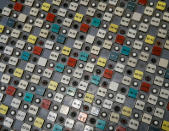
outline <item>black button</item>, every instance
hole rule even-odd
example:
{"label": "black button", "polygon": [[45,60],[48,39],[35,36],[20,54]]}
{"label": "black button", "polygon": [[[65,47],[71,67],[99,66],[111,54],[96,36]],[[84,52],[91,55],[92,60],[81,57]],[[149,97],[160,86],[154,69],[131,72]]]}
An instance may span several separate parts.
{"label": "black button", "polygon": [[57,21],[58,24],[61,24],[62,22],[61,18],[60,20],[59,18]]}
{"label": "black button", "polygon": [[83,105],[83,109],[84,111],[88,111],[89,110],[89,106],[87,105]]}
{"label": "black button", "polygon": [[69,13],[71,14],[68,14],[69,19],[70,18],[73,18],[73,14]]}
{"label": "black button", "polygon": [[101,74],[101,70],[100,69],[96,69],[96,73],[99,74]]}
{"label": "black button", "polygon": [[96,123],[96,119],[94,118],[90,118],[90,120],[89,120],[91,124],[95,124]]}
{"label": "black button", "polygon": [[2,46],[0,46],[0,50],[3,50],[5,48]]}
{"label": "black button", "polygon": [[62,123],[66,120],[61,116],[60,118],[59,116],[59,122]]}
{"label": "black button", "polygon": [[84,39],[84,36],[82,35],[81,34],[79,38],[82,40]]}
{"label": "black button", "polygon": [[87,45],[85,48],[86,51],[89,51],[90,49],[89,45],[88,47]]}
{"label": "black button", "polygon": [[113,69],[113,65],[111,64],[109,64],[108,67],[109,69]]}
{"label": "black button", "polygon": [[98,18],[101,18],[102,16],[101,12],[100,14],[99,12],[97,15]]}
{"label": "black button", "polygon": [[51,40],[54,40],[56,38],[54,37],[56,36],[52,35],[50,36]]}
{"label": "black button", "polygon": [[150,107],[148,107],[146,108],[147,112],[152,112],[152,108]]}
{"label": "black button", "polygon": [[102,41],[98,40],[97,42],[97,46],[98,44],[100,46],[102,43]]}
{"label": "black button", "polygon": [[48,81],[47,80],[43,80],[42,83],[43,85],[47,85],[48,83]]}
{"label": "black button", "polygon": [[38,59],[35,57],[33,57],[32,61],[35,62],[37,62]]}
{"label": "black button", "polygon": [[9,8],[13,8],[13,5],[11,4],[8,5]]}
{"label": "black button", "polygon": [[66,4],[65,2],[63,5],[64,8],[67,8],[68,6],[67,2]]}
{"label": "black button", "polygon": [[76,53],[75,51],[73,54],[74,57],[77,57],[78,55],[77,51]]}
{"label": "black button", "polygon": [[14,71],[11,67],[9,70],[8,68],[8,72],[11,74],[13,74]]}
{"label": "black button", "polygon": [[74,24],[73,27],[74,29],[78,29],[79,25],[78,27],[78,24]]}
{"label": "black button", "polygon": [[22,27],[22,25],[20,24],[16,27],[19,29],[23,28]]}
{"label": "black button", "polygon": [[14,85],[18,85],[19,83],[19,81],[17,80],[15,80],[13,81]]}
{"label": "black button", "polygon": [[118,112],[120,111],[120,107],[119,106],[115,106],[114,109],[117,113]]}
{"label": "black button", "polygon": [[61,60],[63,63],[66,62],[66,58],[64,57],[62,58],[61,59]]}
{"label": "black button", "polygon": [[17,42],[13,40],[9,43],[11,43],[11,45],[15,45],[16,43]]}
{"label": "black button", "polygon": [[132,70],[127,70],[127,74],[130,75],[132,74]]}
{"label": "black button", "polygon": [[108,84],[106,81],[103,81],[102,86],[106,87]]}
{"label": "black button", "polygon": [[27,38],[27,36],[25,35],[23,35],[23,39],[26,40]]}
{"label": "black button", "polygon": [[10,61],[9,60],[9,57],[6,56],[2,59],[6,62]]}
{"label": "black button", "polygon": [[120,7],[124,7],[125,5],[124,1],[123,3],[122,1],[120,4]]}
{"label": "black button", "polygon": [[75,112],[71,112],[71,117],[76,117],[77,113]]}
{"label": "black button", "polygon": [[121,29],[123,30],[120,30],[120,32],[121,34],[125,34],[126,33],[125,30]]}
{"label": "black button", "polygon": [[73,81],[72,84],[73,86],[77,86],[78,84],[78,82],[77,81]]}
{"label": "black button", "polygon": [[120,121],[122,124],[127,124],[127,120],[122,118]]}
{"label": "black button", "polygon": [[85,75],[84,78],[85,80],[89,80],[89,76],[87,75]]}
{"label": "black button", "polygon": [[156,63],[156,59],[154,58],[152,58],[151,61],[154,65]]}
{"label": "black button", "polygon": [[145,76],[145,80],[147,81],[151,81],[151,77],[149,76]]}
{"label": "black button", "polygon": [[126,91],[126,88],[122,88],[119,90],[123,93],[127,92]]}
{"label": "black button", "polygon": [[57,9],[53,9],[52,12],[55,13],[57,12]]}

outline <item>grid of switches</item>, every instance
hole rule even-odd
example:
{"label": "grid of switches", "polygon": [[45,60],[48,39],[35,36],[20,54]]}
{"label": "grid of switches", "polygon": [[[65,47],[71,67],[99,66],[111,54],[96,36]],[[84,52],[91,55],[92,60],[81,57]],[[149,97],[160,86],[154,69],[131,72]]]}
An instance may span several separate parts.
{"label": "grid of switches", "polygon": [[137,130],[160,131],[162,130],[169,131],[169,68],[168,64],[169,60],[169,2],[162,0],[99,0],[45,0],[41,1],[37,0],[5,0],[7,1],[0,10],[1,14],[0,21],[0,130],[8,131],[10,129],[17,131],[38,131],[42,130],[61,131],[129,131]]}

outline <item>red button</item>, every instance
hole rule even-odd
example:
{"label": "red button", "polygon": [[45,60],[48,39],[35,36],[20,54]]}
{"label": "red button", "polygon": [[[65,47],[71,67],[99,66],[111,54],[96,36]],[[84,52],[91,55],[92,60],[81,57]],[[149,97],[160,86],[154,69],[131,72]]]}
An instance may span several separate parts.
{"label": "red button", "polygon": [[21,11],[23,7],[24,6],[20,3],[16,2],[14,6],[14,10],[19,11]]}
{"label": "red button", "polygon": [[169,112],[169,103],[168,101],[167,109]]}
{"label": "red button", "polygon": [[75,67],[77,62],[77,60],[73,58],[69,57],[67,64],[68,66]]}
{"label": "red button", "polygon": [[118,126],[116,129],[116,131],[126,131],[126,128],[122,127],[123,126]]}
{"label": "red button", "polygon": [[81,31],[86,33],[88,30],[90,26],[86,24],[82,23],[80,28],[80,32]]}
{"label": "red button", "polygon": [[103,76],[108,79],[111,79],[113,74],[113,71],[108,69],[105,69]]}
{"label": "red button", "polygon": [[8,86],[8,88],[6,90],[6,94],[13,96],[16,90],[17,89],[12,86]]}
{"label": "red button", "polygon": [[121,44],[122,45],[124,43],[125,37],[121,35],[117,35],[116,38],[115,42]]}
{"label": "red button", "polygon": [[150,86],[152,85],[148,84],[150,83],[142,82],[140,90],[145,92],[149,92]]}
{"label": "red button", "polygon": [[139,0],[138,3],[144,5],[148,4],[147,3],[147,0]]}
{"label": "red button", "polygon": [[47,21],[52,22],[54,21],[55,17],[55,15],[51,13],[48,13],[46,19]]}
{"label": "red button", "polygon": [[152,50],[152,54],[158,56],[160,56],[162,52],[162,48],[158,46],[154,46]]}
{"label": "red button", "polygon": [[44,99],[42,101],[41,107],[47,109],[48,110],[50,106],[51,102],[50,100]]}
{"label": "red button", "polygon": [[37,46],[35,46],[33,50],[33,53],[37,55],[41,55],[41,53],[43,49],[41,47]]}

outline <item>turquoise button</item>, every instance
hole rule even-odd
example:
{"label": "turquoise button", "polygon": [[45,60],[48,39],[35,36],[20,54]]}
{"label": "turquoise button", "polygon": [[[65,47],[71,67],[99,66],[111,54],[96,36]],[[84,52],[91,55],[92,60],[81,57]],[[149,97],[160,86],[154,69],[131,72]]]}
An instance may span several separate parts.
{"label": "turquoise button", "polygon": [[96,124],[96,128],[98,128],[102,130],[104,130],[106,123],[106,121],[98,119]]}
{"label": "turquoise button", "polygon": [[128,2],[127,9],[132,10],[130,11],[134,11],[136,6],[137,5],[133,2]]}
{"label": "turquoise button", "polygon": [[53,128],[53,131],[62,131],[63,127],[61,125],[55,124]]}
{"label": "turquoise button", "polygon": [[91,25],[95,27],[99,27],[101,23],[101,20],[97,18],[93,18],[91,24]]}
{"label": "turquoise button", "polygon": [[28,61],[30,57],[30,53],[25,51],[23,51],[21,55],[21,59],[27,61]]}
{"label": "turquoise button", "polygon": [[71,96],[74,96],[76,91],[76,88],[70,87],[68,87],[67,90],[67,94]]}
{"label": "turquoise button", "polygon": [[137,90],[133,88],[129,88],[128,96],[132,98],[136,98],[138,93],[138,90]]}
{"label": "turquoise button", "polygon": [[66,37],[63,35],[58,35],[57,40],[55,40],[59,43],[63,44],[65,41]]}
{"label": "turquoise button", "polygon": [[80,52],[79,59],[80,60],[85,61],[86,62],[88,58],[89,55],[85,52]]}
{"label": "turquoise button", "polygon": [[128,56],[130,54],[131,48],[127,47],[128,46],[123,46],[121,50],[121,54]]}
{"label": "turquoise button", "polygon": [[31,103],[33,98],[33,94],[28,92],[26,92],[24,97],[24,101]]}
{"label": "turquoise button", "polygon": [[36,92],[34,92],[38,95],[43,96],[45,91],[45,88],[39,86],[37,87],[36,88]]}
{"label": "turquoise button", "polygon": [[56,24],[53,24],[51,30],[53,32],[58,33],[60,29],[60,26]]}
{"label": "turquoise button", "polygon": [[64,65],[59,63],[57,65],[56,63],[55,70],[59,72],[60,72],[60,73],[64,71]]}
{"label": "turquoise button", "polygon": [[100,79],[100,76],[94,75],[93,74],[91,82],[96,85],[99,85],[100,81],[101,77]]}
{"label": "turquoise button", "polygon": [[16,22],[14,22],[16,21],[10,18],[9,17],[6,23],[6,25],[12,28],[13,27],[14,27]]}
{"label": "turquoise button", "polygon": [[111,60],[116,62],[118,60],[119,54],[120,53],[115,52],[111,52],[109,58]]}
{"label": "turquoise button", "polygon": [[167,79],[169,79],[169,70],[166,70],[165,76],[163,76]]}

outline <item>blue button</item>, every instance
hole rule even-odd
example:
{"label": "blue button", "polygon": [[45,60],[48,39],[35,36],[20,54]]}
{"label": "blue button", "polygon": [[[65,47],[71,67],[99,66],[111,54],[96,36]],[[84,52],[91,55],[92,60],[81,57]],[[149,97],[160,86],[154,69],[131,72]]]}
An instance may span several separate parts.
{"label": "blue button", "polygon": [[56,24],[53,24],[51,30],[53,32],[58,33],[60,29],[60,26]]}
{"label": "blue button", "polygon": [[94,75],[93,74],[91,82],[96,85],[99,85],[100,81],[101,77],[100,79],[100,76]]}
{"label": "blue button", "polygon": [[167,79],[169,79],[169,68],[168,71],[167,69],[164,77]]}
{"label": "blue button", "polygon": [[128,56],[130,54],[131,48],[127,47],[128,46],[123,46],[121,52],[121,54]]}
{"label": "blue button", "polygon": [[128,96],[132,98],[136,98],[138,93],[138,90],[137,90],[133,88],[129,88]]}
{"label": "blue button", "polygon": [[88,59],[88,55],[89,57],[88,53],[84,52],[80,52],[79,58],[78,59],[86,62]]}
{"label": "blue button", "polygon": [[57,40],[57,42],[63,44],[65,41],[66,37],[63,35],[58,35]]}
{"label": "blue button", "polygon": [[56,63],[55,70],[61,73],[61,71],[62,73],[64,69],[64,65],[59,63],[57,65]]}
{"label": "blue button", "polygon": [[101,20],[97,18],[93,18],[91,24],[91,25],[95,27],[99,27],[101,22]]}
{"label": "blue button", "polygon": [[10,18],[9,17],[6,23],[6,25],[10,27],[14,27],[15,25],[15,20],[14,20]]}
{"label": "blue button", "polygon": [[119,54],[120,53],[115,52],[111,52],[109,58],[111,60],[116,62],[118,60]]}
{"label": "blue button", "polygon": [[38,86],[36,88],[36,92],[34,92],[38,95],[43,96],[45,91],[45,88]]}
{"label": "blue button", "polygon": [[28,61],[30,57],[30,53],[25,51],[23,51],[21,55],[21,59],[27,61]]}
{"label": "blue button", "polygon": [[24,97],[24,101],[31,103],[31,102],[33,98],[33,94],[28,92],[26,92]]}
{"label": "blue button", "polygon": [[106,123],[106,121],[98,119],[96,124],[96,128],[98,128],[102,130],[104,130]]}
{"label": "blue button", "polygon": [[55,124],[53,128],[53,131],[62,131],[63,127],[61,125]]}

